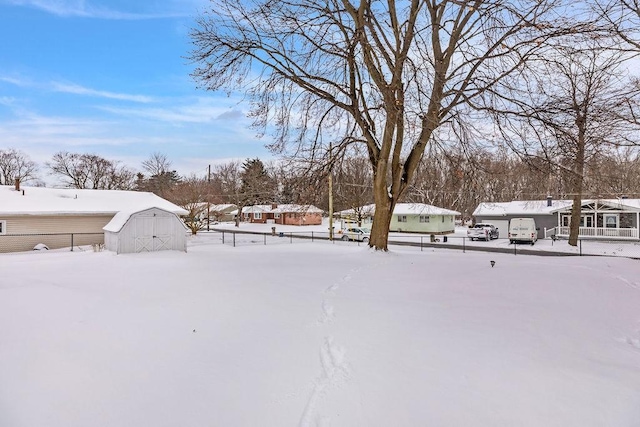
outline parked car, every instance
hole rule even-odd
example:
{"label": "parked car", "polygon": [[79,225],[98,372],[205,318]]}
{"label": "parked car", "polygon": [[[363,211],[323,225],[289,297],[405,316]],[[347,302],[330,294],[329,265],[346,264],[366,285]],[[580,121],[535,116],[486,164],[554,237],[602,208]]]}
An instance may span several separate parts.
{"label": "parked car", "polygon": [[343,240],[347,241],[350,240],[365,242],[368,242],[370,238],[370,229],[361,227],[350,227],[343,231],[342,241]]}
{"label": "parked car", "polygon": [[471,227],[467,231],[467,237],[473,241],[477,239],[481,239],[487,241],[499,238],[499,233],[498,229],[493,224],[487,223],[478,223]]}
{"label": "parked car", "polygon": [[538,232],[539,228],[536,227],[535,219],[531,218],[511,218],[509,226],[509,231],[508,236],[511,244],[521,242],[530,243],[532,246],[537,240]]}

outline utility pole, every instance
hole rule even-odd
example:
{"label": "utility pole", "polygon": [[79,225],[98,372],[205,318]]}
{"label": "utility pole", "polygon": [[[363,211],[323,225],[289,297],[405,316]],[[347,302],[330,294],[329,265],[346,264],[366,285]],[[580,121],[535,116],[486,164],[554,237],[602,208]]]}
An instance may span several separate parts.
{"label": "utility pole", "polygon": [[208,181],[207,188],[207,231],[210,231],[210,197],[211,169],[211,165],[208,165],[208,174],[207,183]]}
{"label": "utility pole", "polygon": [[329,146],[329,174],[328,178],[329,204],[329,239],[331,242],[334,238],[333,221],[333,193],[332,186],[333,188],[332,177],[333,164],[332,151],[332,145],[330,141]]}

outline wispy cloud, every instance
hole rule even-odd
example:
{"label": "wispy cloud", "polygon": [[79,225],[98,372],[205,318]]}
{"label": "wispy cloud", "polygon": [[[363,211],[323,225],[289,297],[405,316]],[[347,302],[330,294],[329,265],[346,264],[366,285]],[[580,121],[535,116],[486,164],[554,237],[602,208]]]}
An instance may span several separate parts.
{"label": "wispy cloud", "polygon": [[0,105],[10,106],[14,105],[15,101],[15,98],[3,96],[0,96]]}
{"label": "wispy cloud", "polygon": [[170,124],[177,125],[199,123],[210,123],[216,121],[231,123],[235,123],[241,121],[246,120],[246,115],[239,109],[222,105],[211,100],[205,99],[198,99],[191,103],[175,106],[163,108],[126,108],[107,106],[97,107],[100,109],[118,115],[129,117],[135,117]]}
{"label": "wispy cloud", "polygon": [[8,83],[13,85],[20,86],[22,87],[31,85],[31,82],[22,78],[15,77],[9,76],[0,76],[0,81]]}
{"label": "wispy cloud", "polygon": [[92,89],[84,87],[80,85],[68,83],[52,82],[52,89],[57,92],[98,97],[144,103],[149,103],[154,102],[154,98],[148,96],[117,93]]}
{"label": "wispy cloud", "polygon": [[25,6],[34,8],[62,17],[73,17],[92,18],[114,20],[134,20],[153,19],[183,17],[189,15],[181,11],[170,11],[154,13],[138,13],[124,12],[93,5],[84,0],[0,0],[0,4],[4,3],[15,6]]}

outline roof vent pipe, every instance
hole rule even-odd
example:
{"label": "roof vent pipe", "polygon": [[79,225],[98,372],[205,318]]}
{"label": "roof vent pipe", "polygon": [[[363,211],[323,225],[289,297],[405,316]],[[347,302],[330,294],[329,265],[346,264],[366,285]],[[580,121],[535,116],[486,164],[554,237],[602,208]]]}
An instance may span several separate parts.
{"label": "roof vent pipe", "polygon": [[20,178],[15,178],[15,191],[20,191]]}
{"label": "roof vent pipe", "polygon": [[552,196],[548,195],[547,198],[547,206],[550,207],[552,206],[553,199]]}

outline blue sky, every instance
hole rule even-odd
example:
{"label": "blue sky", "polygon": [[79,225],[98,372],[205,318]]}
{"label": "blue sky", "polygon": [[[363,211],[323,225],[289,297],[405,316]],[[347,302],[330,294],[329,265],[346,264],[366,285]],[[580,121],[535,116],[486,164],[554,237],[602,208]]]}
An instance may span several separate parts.
{"label": "blue sky", "polygon": [[[142,161],[155,151],[166,154],[180,174],[204,174],[207,165],[250,157],[271,158],[264,146],[268,140],[256,138],[245,115],[249,106],[225,94],[198,90],[189,74],[192,69],[186,57],[191,49],[188,32],[193,25],[195,16],[207,6],[207,0],[0,0],[0,148],[15,148],[24,152],[41,165],[59,150],[97,154],[106,158],[120,161],[138,170]],[[43,165],[41,175],[47,181],[46,171]]]}

